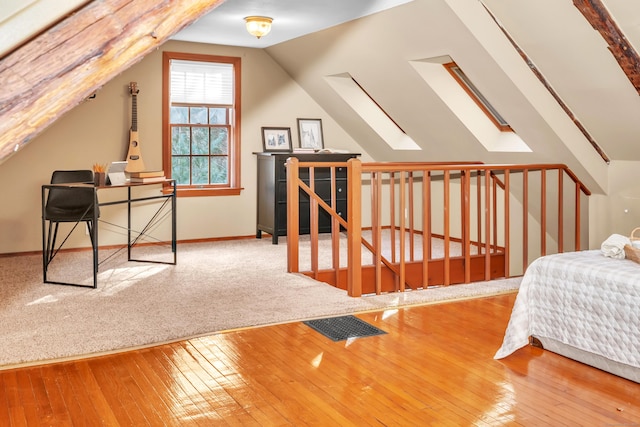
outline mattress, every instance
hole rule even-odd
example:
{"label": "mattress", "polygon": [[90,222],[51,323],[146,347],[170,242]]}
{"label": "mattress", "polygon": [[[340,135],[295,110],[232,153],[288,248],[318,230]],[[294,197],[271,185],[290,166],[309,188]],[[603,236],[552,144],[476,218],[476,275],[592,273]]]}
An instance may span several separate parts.
{"label": "mattress", "polygon": [[602,359],[633,368],[640,368],[640,265],[630,260],[605,257],[599,249],[544,256],[534,261],[528,268],[523,278],[504,337],[502,345],[495,355],[496,360],[503,358],[529,343],[529,336],[539,337],[544,343],[546,338],[566,347],[575,349],[582,353],[589,353]]}

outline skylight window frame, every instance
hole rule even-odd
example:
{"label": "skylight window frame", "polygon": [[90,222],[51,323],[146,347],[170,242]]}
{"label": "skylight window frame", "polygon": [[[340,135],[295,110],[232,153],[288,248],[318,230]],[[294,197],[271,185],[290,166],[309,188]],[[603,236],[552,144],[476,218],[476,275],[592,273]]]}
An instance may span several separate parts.
{"label": "skylight window frame", "polygon": [[454,79],[465,91],[468,95],[499,130],[503,132],[513,132],[513,130],[508,123],[497,111],[456,63],[454,61],[442,64]]}

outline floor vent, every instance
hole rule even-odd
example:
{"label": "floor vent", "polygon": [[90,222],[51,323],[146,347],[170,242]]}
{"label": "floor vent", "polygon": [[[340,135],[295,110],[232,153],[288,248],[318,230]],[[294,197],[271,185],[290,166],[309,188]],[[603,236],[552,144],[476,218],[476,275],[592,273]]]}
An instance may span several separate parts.
{"label": "floor vent", "polygon": [[305,324],[334,341],[340,341],[352,338],[356,338],[386,334],[386,332],[352,315],[335,317],[312,320],[302,322]]}

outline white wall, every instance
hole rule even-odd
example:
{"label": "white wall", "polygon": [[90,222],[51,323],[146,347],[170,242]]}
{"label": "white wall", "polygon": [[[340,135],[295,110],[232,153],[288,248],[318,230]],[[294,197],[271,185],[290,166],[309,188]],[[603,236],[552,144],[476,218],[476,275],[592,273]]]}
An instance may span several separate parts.
{"label": "white wall", "polygon": [[[322,118],[325,145],[361,153],[368,157],[361,147],[332,120],[263,50],[171,41],[108,83],[98,92],[95,99],[84,102],[58,121],[0,167],[0,199],[3,205],[0,211],[0,253],[11,253],[41,250],[41,185],[49,182],[52,171],[58,169],[90,169],[94,163],[104,163],[125,158],[128,145],[128,133],[131,122],[131,100],[128,89],[130,82],[137,81],[140,91],[138,98],[138,126],[142,155],[147,169],[162,169],[161,128],[161,71],[163,50],[234,56],[242,57],[242,105],[241,182],[243,189],[240,196],[196,197],[178,199],[178,240],[254,235],[256,215],[256,161],[253,152],[262,151],[261,126],[290,127],[294,146],[298,145],[297,118]],[[88,247],[89,241],[84,231],[80,229],[67,244],[71,247]],[[100,237],[100,245],[124,243],[120,234],[103,232]],[[122,221],[122,210],[111,208],[103,209],[103,219]],[[118,190],[100,190],[105,192]]]}
{"label": "white wall", "polygon": [[590,220],[590,248],[598,248],[605,239],[614,233],[629,236],[635,227],[640,227],[640,182],[638,178],[640,174],[640,162],[630,161],[612,161],[609,166],[609,190],[608,195],[592,195],[589,202]]}

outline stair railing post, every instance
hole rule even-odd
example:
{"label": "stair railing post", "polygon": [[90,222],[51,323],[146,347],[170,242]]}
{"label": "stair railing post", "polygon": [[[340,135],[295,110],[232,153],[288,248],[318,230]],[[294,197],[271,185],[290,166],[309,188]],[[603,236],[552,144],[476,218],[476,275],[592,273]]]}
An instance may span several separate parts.
{"label": "stair railing post", "polygon": [[287,271],[291,273],[295,273],[299,272],[299,188],[298,184],[299,176],[299,160],[295,157],[291,157],[286,160],[287,188]]}
{"label": "stair railing post", "polygon": [[362,208],[362,164],[360,160],[356,158],[348,159],[347,166],[348,196],[347,201],[347,245],[348,267],[348,274],[347,291],[349,296],[358,297],[362,295],[362,262],[361,257],[362,245],[361,241],[362,231],[362,216],[361,212]]}

